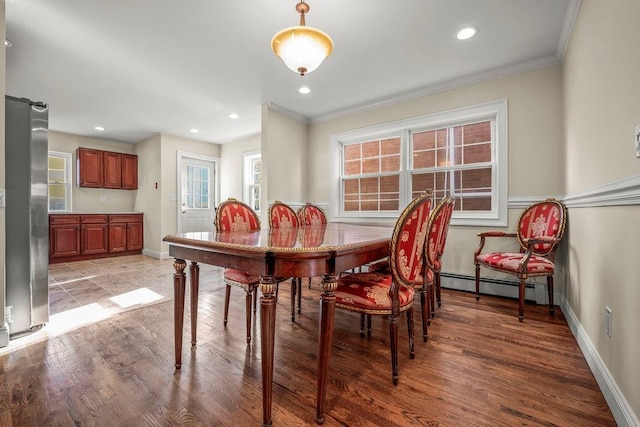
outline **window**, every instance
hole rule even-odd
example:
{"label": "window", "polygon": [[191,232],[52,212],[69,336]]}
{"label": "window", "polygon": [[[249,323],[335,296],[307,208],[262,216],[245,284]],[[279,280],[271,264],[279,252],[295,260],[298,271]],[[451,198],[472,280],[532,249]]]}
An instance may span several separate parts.
{"label": "window", "polygon": [[48,156],[48,208],[50,212],[64,212],[71,211],[71,154],[51,151],[49,151]]}
{"label": "window", "polygon": [[261,196],[261,156],[260,152],[253,152],[244,154],[244,201],[257,212],[260,212]]}
{"label": "window", "polygon": [[209,168],[193,165],[187,165],[187,185],[186,200],[187,208],[192,209],[209,209],[210,187],[210,183]]}
{"label": "window", "polygon": [[430,188],[436,201],[451,193],[457,200],[452,222],[461,225],[506,225],[507,205],[507,117],[506,100],[480,105],[338,134],[332,136],[332,155],[335,185],[332,195],[332,205],[337,206],[334,216],[346,221],[370,218],[395,218],[409,201],[423,191]]}

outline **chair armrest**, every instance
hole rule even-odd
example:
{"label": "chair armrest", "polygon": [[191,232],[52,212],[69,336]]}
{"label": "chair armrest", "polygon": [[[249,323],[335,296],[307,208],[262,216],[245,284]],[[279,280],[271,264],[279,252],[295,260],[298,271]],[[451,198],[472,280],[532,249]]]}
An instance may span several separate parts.
{"label": "chair armrest", "polygon": [[555,237],[549,236],[541,236],[537,237],[534,237],[526,239],[523,239],[523,242],[528,246],[532,246],[538,244],[550,244],[554,245],[558,243],[559,239]]}
{"label": "chair armrest", "polygon": [[490,231],[486,232],[477,233],[480,238],[480,242],[478,247],[474,253],[474,260],[481,252],[485,244],[485,237],[509,237],[513,238],[517,237],[517,233],[509,233],[497,231]]}

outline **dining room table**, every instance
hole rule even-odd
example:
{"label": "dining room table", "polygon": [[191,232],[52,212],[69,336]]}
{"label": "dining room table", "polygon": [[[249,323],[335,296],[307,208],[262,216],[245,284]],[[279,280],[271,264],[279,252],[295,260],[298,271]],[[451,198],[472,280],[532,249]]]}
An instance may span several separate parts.
{"label": "dining room table", "polygon": [[246,231],[216,231],[183,233],[165,236],[163,240],[169,247],[169,254],[173,259],[175,362],[175,368],[180,370],[182,363],[182,340],[183,336],[187,262],[189,262],[191,345],[196,346],[197,317],[199,284],[199,263],[203,263],[250,272],[260,276],[260,328],[263,422],[263,427],[272,425],[272,415],[276,304],[275,292],[278,278],[287,277],[322,277],[321,309],[319,324],[316,423],[323,424],[326,387],[333,337],[336,298],[334,294],[340,273],[386,257],[388,253],[393,227],[330,222],[326,225]]}

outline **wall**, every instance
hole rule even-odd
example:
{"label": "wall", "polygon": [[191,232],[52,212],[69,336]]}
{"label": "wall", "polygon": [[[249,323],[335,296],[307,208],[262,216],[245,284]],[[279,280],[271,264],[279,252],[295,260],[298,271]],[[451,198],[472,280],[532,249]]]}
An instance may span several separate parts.
{"label": "wall", "polygon": [[[308,158],[308,125],[296,119],[286,116],[271,109],[265,104],[262,109],[262,198],[261,203],[264,207],[277,200],[290,204],[294,208],[307,200]],[[263,209],[261,222],[268,225],[268,209]]]}
{"label": "wall", "polygon": [[[564,194],[562,130],[562,76],[560,64],[443,92],[333,120],[312,124],[310,128],[309,165],[309,198],[328,205],[330,196],[330,183],[327,176],[330,163],[330,134],[359,128],[502,99],[508,99],[509,177],[509,226],[505,229],[512,230],[523,207],[517,200],[522,199],[536,199],[554,196],[558,197]],[[485,229],[478,227],[452,227],[448,236],[446,253],[443,259],[443,272],[474,276],[473,253],[478,243],[477,233]],[[483,272],[484,277],[500,277],[499,273]],[[541,165],[536,169],[532,165],[533,158]],[[474,286],[470,280],[465,286]],[[538,169],[543,169],[545,173],[538,173]]]}
{"label": "wall", "polygon": [[134,150],[138,157],[138,190],[135,197],[134,211],[140,212],[144,212],[144,253],[159,259],[162,251],[161,244],[162,237],[161,233],[161,203],[160,192],[163,184],[162,180],[160,155],[161,135],[158,134],[146,140],[139,142],[134,145]]}
{"label": "wall", "polygon": [[[0,207],[0,347],[8,346],[9,338],[9,333],[8,326],[5,322],[5,270],[6,254],[5,249],[6,243],[5,218],[5,207]],[[0,106],[0,164],[2,167],[0,170],[0,189],[5,189],[5,104],[3,101]],[[5,61],[6,56],[4,43],[1,43],[0,52],[0,96],[4,100],[6,92],[5,87],[5,76],[6,72]],[[5,0],[0,0],[0,37],[4,40],[6,36],[5,11]]]}
{"label": "wall", "polygon": [[[72,153],[72,211],[77,213],[86,212],[133,212],[137,190],[100,189],[94,188],[77,188],[77,169],[76,148],[83,147],[131,154],[134,153],[132,144],[108,139],[84,136],[54,131],[49,130],[49,150],[67,153]],[[103,196],[105,202],[100,201]]]}
{"label": "wall", "polygon": [[220,196],[220,200],[223,201],[231,197],[242,200],[243,196],[243,162],[245,153],[257,151],[261,150],[261,135],[255,135],[228,143],[221,146],[220,181],[221,179]]}
{"label": "wall", "polygon": [[[563,65],[566,160],[564,164],[568,195],[592,193],[591,199],[570,210],[568,227],[570,239],[566,301],[568,317],[577,324],[578,337],[589,358],[589,352],[601,373],[600,383],[607,397],[606,386],[613,383],[611,399],[627,404],[630,411],[613,412],[619,425],[640,425],[636,414],[640,414],[640,341],[638,337],[640,290],[638,285],[640,274],[637,239],[640,234],[640,212],[638,183],[640,179],[640,159],[635,157],[634,129],[640,122],[640,50],[638,46],[637,18],[640,14],[640,3],[632,0],[602,2],[583,0]],[[612,309],[612,333],[609,338],[603,331],[603,315],[605,306]],[[634,194],[636,202],[627,205],[626,199]]]}

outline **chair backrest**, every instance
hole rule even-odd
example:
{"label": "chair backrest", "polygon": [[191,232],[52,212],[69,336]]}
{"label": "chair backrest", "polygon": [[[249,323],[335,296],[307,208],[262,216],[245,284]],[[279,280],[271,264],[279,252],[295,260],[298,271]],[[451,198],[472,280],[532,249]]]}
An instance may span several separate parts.
{"label": "chair backrest", "polygon": [[309,225],[321,225],[327,223],[327,219],[325,214],[323,210],[317,206],[316,206],[308,202],[303,206],[302,206],[298,212],[299,221],[302,226]]}
{"label": "chair backrest", "polygon": [[231,198],[219,204],[216,211],[216,215],[215,226],[217,231],[248,231],[260,229],[260,221],[258,216],[254,210],[244,203],[234,198]]}
{"label": "chair backrest", "polygon": [[[517,237],[522,249],[520,250],[525,251],[527,247],[526,239],[534,237],[553,237],[559,240],[562,238],[565,228],[566,222],[566,206],[560,201],[553,199],[548,199],[534,204],[527,208],[521,215],[518,224]],[[544,256],[552,255],[555,251],[557,244],[542,243],[534,245],[533,253],[537,255]]]}
{"label": "chair backrest", "polygon": [[279,201],[275,201],[269,208],[269,224],[270,228],[287,228],[298,227],[299,223],[298,217],[295,211],[289,206]]}
{"label": "chair backrest", "polygon": [[439,262],[443,254],[449,224],[455,203],[453,196],[447,196],[441,200],[435,208],[431,212],[429,217],[427,229],[428,233],[426,241],[426,257],[427,267],[434,271],[440,269]]}
{"label": "chair backrest", "polygon": [[389,257],[391,272],[396,283],[411,287],[423,273],[425,240],[427,233],[427,228],[431,204],[431,191],[426,191],[413,200],[402,212],[395,225],[391,240]]}

